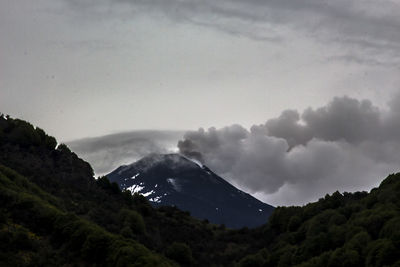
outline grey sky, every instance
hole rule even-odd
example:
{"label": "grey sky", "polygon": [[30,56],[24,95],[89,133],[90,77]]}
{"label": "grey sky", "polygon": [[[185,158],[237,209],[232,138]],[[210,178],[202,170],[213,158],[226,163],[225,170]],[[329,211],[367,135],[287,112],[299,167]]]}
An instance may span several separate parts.
{"label": "grey sky", "polygon": [[377,106],[385,106],[391,92],[398,88],[399,78],[400,9],[398,1],[320,1],[314,0],[190,1],[165,0],[155,1],[101,0],[66,0],[12,1],[0,0],[0,84],[0,104],[2,112],[26,119],[46,129],[62,141],[134,129],[193,129],[212,126],[220,127],[236,123],[246,126],[277,116],[284,108],[301,109],[326,103],[334,96],[348,95],[353,97],[373,99]]}
{"label": "grey sky", "polygon": [[[363,189],[376,185],[376,175],[380,178],[399,165],[393,160],[398,154],[400,121],[398,100],[395,96],[400,84],[400,0],[342,0],[332,1],[310,0],[223,0],[219,1],[145,0],[0,0],[0,112],[31,121],[62,141],[109,134],[104,140],[85,139],[86,146],[81,142],[75,149],[88,148],[80,153],[87,156],[99,172],[136,157],[147,151],[167,151],[180,135],[165,136],[165,131],[140,132],[136,130],[192,130],[213,127],[218,140],[224,140],[223,151],[209,145],[209,135],[198,137],[204,141],[198,148],[208,162],[222,174],[231,175],[231,181],[272,204],[302,203],[316,198],[319,191]],[[114,137],[125,140],[135,152],[109,148],[103,143],[121,145]],[[109,155],[119,155],[119,159],[103,165]],[[147,141],[135,139],[144,133],[151,133]],[[134,130],[133,135],[109,135]],[[265,161],[276,168],[264,170]],[[234,161],[234,169],[226,167]],[[239,142],[241,136],[245,136],[243,144]],[[300,174],[297,182],[293,173]],[[250,178],[242,178],[251,171]],[[329,164],[320,163],[324,158]]]}

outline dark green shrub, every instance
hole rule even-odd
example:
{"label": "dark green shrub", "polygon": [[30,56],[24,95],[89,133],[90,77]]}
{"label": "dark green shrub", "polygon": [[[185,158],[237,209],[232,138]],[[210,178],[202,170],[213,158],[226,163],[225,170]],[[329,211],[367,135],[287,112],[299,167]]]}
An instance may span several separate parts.
{"label": "dark green shrub", "polygon": [[175,242],[167,248],[165,254],[167,257],[179,263],[188,266],[186,265],[191,265],[193,262],[192,252],[190,248],[186,244],[182,243]]}

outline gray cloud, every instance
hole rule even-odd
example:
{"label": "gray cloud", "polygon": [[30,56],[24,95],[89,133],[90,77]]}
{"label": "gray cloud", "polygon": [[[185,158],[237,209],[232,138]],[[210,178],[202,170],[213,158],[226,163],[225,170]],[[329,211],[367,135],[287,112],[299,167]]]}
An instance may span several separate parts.
{"label": "gray cloud", "polygon": [[277,118],[268,120],[265,125],[261,126],[253,126],[252,129],[254,131],[261,131],[271,136],[281,137],[287,141],[290,148],[298,144],[305,144],[313,138],[308,128],[304,125],[300,124],[300,116],[297,110],[286,110]]}
{"label": "gray cloud", "polygon": [[281,116],[275,119],[268,120],[265,125],[259,126],[264,128],[268,135],[283,138],[287,141],[290,146],[301,144],[305,144],[312,139],[316,138],[327,141],[336,141],[343,140],[350,143],[355,143],[370,139],[374,139],[379,138],[379,134],[383,129],[382,125],[381,111],[368,100],[359,101],[348,97],[342,97],[340,98],[335,98],[326,106],[314,110],[310,108],[306,109],[301,115],[296,111],[287,110],[282,113]]}
{"label": "gray cloud", "polygon": [[[393,64],[398,65],[400,57],[400,34],[398,30],[400,26],[400,4],[394,1],[362,1],[358,0],[344,1],[336,1],[300,0],[296,1],[286,0],[258,0],[240,1],[234,0],[212,1],[201,1],[157,0],[149,1],[133,0],[76,1],[68,0],[72,7],[81,10],[89,11],[102,17],[117,13],[124,16],[145,14],[150,15],[165,16],[177,22],[189,23],[214,28],[231,34],[242,35],[255,40],[268,41],[281,41],[288,36],[292,36],[289,32],[303,36],[312,37],[327,43],[336,43],[340,45],[339,50],[335,56],[326,58],[349,60],[356,63],[379,64]],[[360,47],[364,53],[360,55]],[[380,57],[385,55],[385,61]],[[342,45],[346,43],[346,50]]]}
{"label": "gray cloud", "polygon": [[316,109],[308,108],[302,114],[294,110],[286,110],[277,118],[271,119],[262,125],[254,125],[249,131],[237,124],[219,129],[212,128],[208,130],[188,131],[178,145],[180,151],[189,157],[194,155],[215,171],[241,187],[264,196],[264,200],[272,201],[276,204],[298,204],[314,200],[323,194],[337,190],[352,190],[369,189],[374,186],[390,172],[398,171],[400,164],[400,137],[399,133],[400,119],[400,97],[396,96],[390,103],[388,109],[379,109],[368,100],[361,101],[347,97],[337,97],[325,106]]}
{"label": "gray cloud", "polygon": [[176,143],[182,136],[184,132],[178,131],[168,131],[144,130],[142,131],[136,131],[113,134],[99,137],[88,138],[67,142],[67,145],[76,153],[91,164],[96,174],[101,175],[106,174],[118,167],[122,165],[131,163],[151,153],[168,153],[176,150]]}
{"label": "gray cloud", "polygon": [[263,125],[256,127],[260,127],[269,135],[285,139],[291,147],[300,144],[305,144],[312,139],[315,138],[326,141],[340,141],[342,140],[351,144],[359,144],[363,142],[387,142],[392,141],[396,142],[400,141],[400,94],[396,94],[390,101],[387,109],[381,109],[373,105],[371,101],[365,100],[361,101],[347,97],[335,98],[326,106],[317,109],[307,108],[301,115],[296,111],[286,110],[277,118],[269,120]]}

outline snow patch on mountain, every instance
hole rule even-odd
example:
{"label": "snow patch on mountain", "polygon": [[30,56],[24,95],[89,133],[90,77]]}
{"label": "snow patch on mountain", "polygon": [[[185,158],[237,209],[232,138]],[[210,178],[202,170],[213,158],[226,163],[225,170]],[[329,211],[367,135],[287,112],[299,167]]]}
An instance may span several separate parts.
{"label": "snow patch on mountain", "polygon": [[125,189],[128,190],[133,194],[136,193],[140,193],[144,188],[144,186],[140,186],[140,185],[135,184],[131,186]]}
{"label": "snow patch on mountain", "polygon": [[171,184],[174,189],[175,190],[179,192],[180,192],[182,188],[181,189],[181,185],[177,182],[177,179],[173,178],[167,178],[167,182]]}
{"label": "snow patch on mountain", "polygon": [[156,192],[153,190],[150,191],[145,193],[140,193],[145,197],[147,197],[152,194]]}
{"label": "snow patch on mountain", "polygon": [[161,203],[161,200],[162,196],[155,196],[157,197],[149,198],[149,201],[157,203]]}

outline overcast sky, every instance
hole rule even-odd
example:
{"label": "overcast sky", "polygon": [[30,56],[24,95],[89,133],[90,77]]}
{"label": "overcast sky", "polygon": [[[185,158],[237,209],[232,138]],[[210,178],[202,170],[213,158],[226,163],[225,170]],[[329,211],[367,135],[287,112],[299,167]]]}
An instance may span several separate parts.
{"label": "overcast sky", "polygon": [[367,0],[333,1],[309,0],[191,1],[169,0],[136,1],[130,0],[0,0],[0,102],[1,112],[26,119],[44,128],[62,141],[134,129],[195,129],[199,127],[222,126],[239,123],[247,127],[278,115],[283,110],[289,108],[303,109],[309,106],[317,107],[328,102],[332,97],[346,95],[358,98],[373,99],[375,104],[382,106],[387,102],[391,92],[399,88],[400,38],[400,9],[398,0],[371,1]]}
{"label": "overcast sky", "polygon": [[[219,1],[145,0],[0,0],[0,112],[28,120],[63,141],[140,129],[189,130],[195,131],[200,128],[216,127],[218,134],[234,124],[246,141],[246,155],[255,155],[259,135],[251,131],[258,125],[268,140],[266,150],[272,145],[282,157],[280,161],[261,150],[262,155],[281,167],[273,171],[275,179],[259,180],[264,174],[256,174],[250,179],[239,178],[246,158],[240,144],[241,163],[229,171],[224,160],[217,164],[214,157],[201,147],[195,147],[201,155],[217,169],[233,176],[232,181],[268,200],[290,191],[292,199],[281,199],[275,203],[300,203],[307,200],[307,182],[297,183],[286,171],[292,171],[301,163],[294,154],[309,153],[309,168],[315,171],[314,177],[325,177],[318,190],[331,190],[341,184],[343,190],[372,186],[374,175],[382,175],[394,168],[395,164],[384,160],[391,146],[386,142],[387,150],[373,154],[374,148],[383,142],[374,131],[364,135],[366,127],[361,121],[357,126],[365,128],[347,130],[352,124],[337,124],[345,130],[341,132],[328,125],[344,105],[350,112],[360,112],[355,118],[362,118],[378,127],[387,127],[386,117],[397,118],[393,99],[399,89],[400,79],[400,0],[340,0],[332,1],[310,0],[223,0]],[[350,176],[333,163],[330,170],[331,177],[324,176],[314,163],[315,151],[324,151],[325,145],[337,152],[329,152],[339,159],[352,156],[361,169],[371,163],[384,162],[369,173],[368,181],[348,182],[337,179]],[[206,144],[192,132],[185,136]],[[369,163],[361,158],[374,159]],[[391,128],[391,137],[397,131]],[[365,175],[363,171],[353,175]],[[395,143],[399,140],[388,138]]]}

